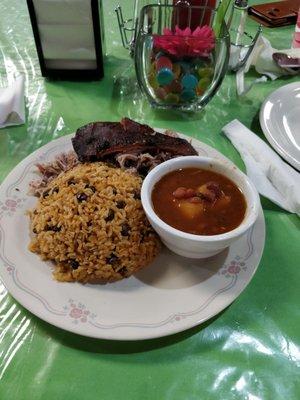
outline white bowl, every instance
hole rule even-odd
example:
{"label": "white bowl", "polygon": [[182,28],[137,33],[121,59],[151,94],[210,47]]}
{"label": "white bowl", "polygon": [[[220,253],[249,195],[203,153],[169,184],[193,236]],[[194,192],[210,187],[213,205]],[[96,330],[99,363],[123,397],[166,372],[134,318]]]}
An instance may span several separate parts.
{"label": "white bowl", "polygon": [[[226,163],[209,157],[193,156],[185,156],[169,160],[158,165],[147,175],[143,183],[141,191],[141,199],[144,210],[152,226],[166,246],[175,253],[188,258],[204,258],[212,256],[220,252],[238,239],[249,230],[256,220],[258,216],[260,201],[257,191],[246,175],[240,171],[237,167],[230,163]],[[189,168],[195,167],[220,173],[233,181],[241,190],[245,197],[247,205],[245,217],[238,227],[230,231],[223,234],[213,235],[197,235],[184,232],[172,227],[159,218],[153,209],[152,198],[152,191],[155,184],[165,175],[172,171],[182,168]]]}

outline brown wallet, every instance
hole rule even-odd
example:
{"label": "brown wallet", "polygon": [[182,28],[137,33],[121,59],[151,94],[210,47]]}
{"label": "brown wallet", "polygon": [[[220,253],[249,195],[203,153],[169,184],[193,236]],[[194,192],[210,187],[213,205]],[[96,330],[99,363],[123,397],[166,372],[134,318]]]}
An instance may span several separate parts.
{"label": "brown wallet", "polygon": [[295,24],[297,19],[297,15],[299,10],[300,4],[300,0],[283,0],[285,1],[280,1],[262,4],[256,5],[249,7],[248,12],[249,16],[258,22],[265,26],[270,27],[279,27],[287,25]]}

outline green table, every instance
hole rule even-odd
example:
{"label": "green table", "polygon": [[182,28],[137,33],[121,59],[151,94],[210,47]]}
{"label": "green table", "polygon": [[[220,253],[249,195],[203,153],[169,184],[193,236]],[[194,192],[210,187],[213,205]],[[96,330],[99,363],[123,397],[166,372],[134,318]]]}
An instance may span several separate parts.
{"label": "green table", "polygon": [[[150,399],[194,400],[203,399],[300,399],[300,383],[299,314],[300,245],[299,238],[299,219],[262,198],[267,232],[264,254],[257,272],[248,287],[233,304],[216,317],[204,324],[183,333],[161,339],[138,342],[117,342],[89,339],[66,332],[41,321],[23,308],[0,286],[0,400],[74,399]],[[240,168],[245,169],[238,153],[220,133],[222,126],[236,117],[263,138],[258,119],[258,113],[262,102],[269,93],[281,86],[298,79],[287,77],[257,85],[242,99],[236,99],[234,76],[228,75],[218,93],[204,111],[193,116],[176,113],[153,111],[135,88],[133,66],[126,52],[121,46],[112,2],[104,0],[107,47],[108,55],[105,64],[105,78],[102,82],[80,83],[47,81],[41,77],[30,24],[25,2],[18,0],[0,0],[0,84],[5,85],[18,71],[26,76],[27,121],[25,125],[0,130],[0,182],[10,170],[28,154],[50,140],[75,131],[77,127],[94,120],[118,120],[125,115],[156,127],[169,128],[184,132],[213,146],[233,160]],[[274,30],[265,29],[264,34],[278,48],[290,47],[293,26]],[[251,71],[246,78],[251,80],[257,75]]]}

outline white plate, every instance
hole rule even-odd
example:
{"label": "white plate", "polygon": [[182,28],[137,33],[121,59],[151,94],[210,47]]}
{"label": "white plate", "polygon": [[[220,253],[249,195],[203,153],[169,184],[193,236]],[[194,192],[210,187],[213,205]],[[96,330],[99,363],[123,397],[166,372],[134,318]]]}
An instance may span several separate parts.
{"label": "white plate", "polygon": [[274,91],[264,102],[260,111],[260,123],[263,131],[267,139],[274,149],[288,162],[298,170],[300,171],[300,81],[298,81],[284,86]]}
{"label": "white plate", "polygon": [[[71,134],[47,144],[30,155],[14,168],[0,187],[0,269],[3,282],[7,289],[16,300],[35,315],[51,324],[75,333],[97,338],[124,340],[146,339],[160,337],[182,331],[208,320],[228,306],[242,291],[250,281],[257,268],[263,251],[265,238],[265,226],[262,212],[251,231],[224,252],[210,259],[198,261],[179,257],[164,249],[153,264],[133,277],[116,283],[104,285],[84,285],[76,283],[58,283],[52,279],[51,263],[42,262],[38,256],[27,249],[29,241],[29,222],[25,212],[36,204],[36,198],[27,195],[28,183],[36,177],[34,165],[38,162],[51,161],[56,154],[71,149]],[[201,155],[216,157],[230,163],[225,157],[212,148],[196,140],[192,140],[193,145]]]}

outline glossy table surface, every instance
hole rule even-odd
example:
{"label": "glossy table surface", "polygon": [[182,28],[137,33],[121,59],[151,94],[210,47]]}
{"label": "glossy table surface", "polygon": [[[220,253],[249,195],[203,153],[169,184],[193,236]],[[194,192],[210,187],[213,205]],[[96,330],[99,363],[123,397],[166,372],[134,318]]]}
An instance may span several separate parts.
{"label": "glossy table surface", "polygon": [[[300,323],[299,319],[300,243],[300,222],[298,217],[284,211],[261,197],[266,224],[266,245],[260,265],[251,283],[233,304],[207,323],[176,335],[160,339],[136,342],[118,342],[85,338],[56,328],[40,320],[17,303],[0,283],[0,400],[73,399],[173,399],[195,400],[202,399],[299,399],[300,395]],[[263,139],[258,117],[260,106],[268,94],[285,84],[299,80],[299,77],[284,77],[258,84],[244,97],[236,98],[234,75],[228,73],[218,93],[203,111],[194,115],[152,110],[137,88],[132,61],[121,45],[112,1],[104,1],[107,56],[105,62],[105,78],[98,82],[79,82],[49,81],[41,77],[26,4],[18,0],[0,0],[0,85],[5,86],[19,73],[24,74],[26,83],[26,125],[0,129],[0,182],[17,163],[37,148],[53,139],[75,131],[77,127],[94,120],[117,120],[126,116],[156,127],[173,129],[197,138],[221,151],[243,170],[244,166],[238,153],[221,133],[221,127],[236,117]],[[264,29],[264,34],[276,48],[290,48],[294,27]],[[258,76],[252,69],[246,76],[247,83]],[[131,8],[127,5],[127,15]]]}

